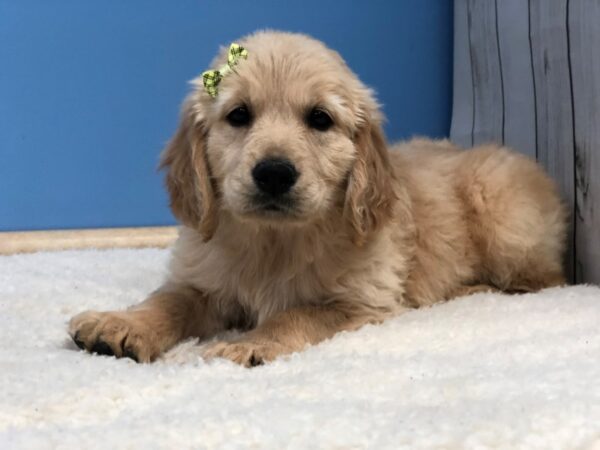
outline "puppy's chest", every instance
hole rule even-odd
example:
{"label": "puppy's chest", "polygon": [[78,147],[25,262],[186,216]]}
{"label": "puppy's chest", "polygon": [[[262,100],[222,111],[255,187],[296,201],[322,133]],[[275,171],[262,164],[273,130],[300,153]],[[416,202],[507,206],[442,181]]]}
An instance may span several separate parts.
{"label": "puppy's chest", "polygon": [[254,242],[212,242],[191,246],[189,242],[181,241],[175,251],[171,269],[172,281],[191,285],[207,293],[218,302],[239,304],[259,322],[273,313],[297,306],[339,300],[372,305],[378,308],[393,308],[401,299],[406,271],[406,258],[397,252],[389,239],[381,239],[361,250],[322,239],[311,246],[309,242],[289,243],[265,240]]}
{"label": "puppy's chest", "polygon": [[287,251],[245,251],[232,252],[224,250],[214,250],[195,261],[193,273],[194,285],[211,293],[223,301],[233,301],[239,303],[249,312],[257,316],[259,320],[275,312],[292,307],[324,300],[335,290],[335,280],[339,277],[340,267],[324,255],[316,256]]}
{"label": "puppy's chest", "polygon": [[225,283],[227,288],[234,297],[246,308],[260,316],[267,315],[288,308],[305,304],[318,302],[328,295],[331,288],[324,282],[336,276],[326,269],[326,261],[302,261],[294,260],[293,255],[281,256],[276,257],[259,259],[251,257],[241,259],[231,269],[229,282]]}

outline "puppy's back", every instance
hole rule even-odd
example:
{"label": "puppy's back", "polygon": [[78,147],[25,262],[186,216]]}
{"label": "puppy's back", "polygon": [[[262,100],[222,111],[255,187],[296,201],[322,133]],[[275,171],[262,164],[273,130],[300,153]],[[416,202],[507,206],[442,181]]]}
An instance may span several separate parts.
{"label": "puppy's back", "polygon": [[430,284],[427,289],[418,288],[425,303],[429,303],[428,298],[449,298],[456,284],[484,283],[506,290],[528,291],[563,283],[562,261],[565,245],[567,212],[558,195],[555,183],[549,178],[538,164],[527,157],[505,148],[494,145],[487,145],[464,151],[445,140],[416,139],[392,147],[392,161],[405,183],[410,194],[415,225],[420,237],[417,241],[417,257],[416,270],[424,272],[422,278]]}

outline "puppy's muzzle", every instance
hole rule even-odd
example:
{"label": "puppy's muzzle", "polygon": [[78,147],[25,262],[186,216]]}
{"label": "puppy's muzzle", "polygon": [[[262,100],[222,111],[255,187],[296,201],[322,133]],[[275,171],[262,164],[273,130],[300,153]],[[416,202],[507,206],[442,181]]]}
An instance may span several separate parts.
{"label": "puppy's muzzle", "polygon": [[252,176],[255,184],[261,194],[276,199],[288,193],[297,181],[299,174],[293,164],[288,160],[277,158],[262,159],[252,170]]}

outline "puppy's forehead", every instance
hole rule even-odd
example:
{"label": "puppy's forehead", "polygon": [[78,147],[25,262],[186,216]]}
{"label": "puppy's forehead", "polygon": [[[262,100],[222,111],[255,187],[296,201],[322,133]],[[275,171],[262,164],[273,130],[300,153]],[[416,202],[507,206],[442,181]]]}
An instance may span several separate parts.
{"label": "puppy's forehead", "polygon": [[335,52],[329,49],[319,42],[300,35],[288,35],[282,34],[269,38],[265,35],[249,38],[246,44],[250,55],[243,68],[262,76],[272,83],[281,83],[297,78],[302,78],[309,81],[314,78],[335,80],[340,75],[346,75],[347,69],[341,57]]}
{"label": "puppy's forehead", "polygon": [[[225,103],[233,96],[246,96],[256,106],[267,103],[273,105],[279,102],[289,105],[301,106],[334,98],[337,104],[343,103],[342,99],[346,97],[355,82],[355,77],[338,54],[328,48],[320,42],[303,35],[271,32],[261,32],[240,40],[240,44],[248,50],[248,58],[240,61],[235,68],[235,74],[228,76],[221,82],[220,91],[224,94],[218,103]],[[216,61],[218,65],[226,60],[226,51],[222,51]]]}

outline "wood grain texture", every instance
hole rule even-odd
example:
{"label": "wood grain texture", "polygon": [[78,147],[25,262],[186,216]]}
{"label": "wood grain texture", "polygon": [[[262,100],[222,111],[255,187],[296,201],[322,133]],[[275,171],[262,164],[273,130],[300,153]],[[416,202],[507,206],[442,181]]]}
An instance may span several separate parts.
{"label": "wood grain texture", "polygon": [[[574,178],[574,148],[573,115],[569,50],[569,42],[567,30],[567,0],[530,0],[530,13],[529,17],[536,104],[537,159],[558,184],[562,198],[567,202],[570,211],[574,211],[575,205]],[[571,226],[568,237],[569,248],[566,257],[567,278],[574,281],[574,219],[571,219]]]}
{"label": "wood grain texture", "polygon": [[[599,63],[600,35],[599,0],[455,0],[455,91],[451,139],[464,146],[468,141],[469,131],[468,116],[472,117],[470,133],[474,144],[490,141],[501,142],[536,159],[557,182],[561,195],[573,214],[567,239],[569,248],[565,263],[569,280],[575,281],[575,263],[577,259],[577,281],[600,281],[599,207],[600,183],[593,175],[600,170],[600,134]],[[467,24],[464,19],[466,9]]]}
{"label": "wood grain texture", "polygon": [[453,106],[451,128],[450,136],[453,142],[465,148],[473,146],[473,139],[472,134],[474,115],[473,106],[473,86],[472,73],[470,59],[470,54],[468,10],[466,0],[459,0],[454,2],[454,28],[453,93]]}
{"label": "wood grain texture", "polygon": [[600,284],[600,1],[578,0],[569,0],[569,33],[574,112],[575,146],[575,180],[576,202],[575,227],[576,281],[581,282],[589,282]]}
{"label": "wood grain texture", "polygon": [[503,143],[503,91],[501,65],[497,36],[495,1],[467,0],[468,9],[471,64],[473,80],[473,103],[474,107],[473,140],[474,145],[492,142]]}
{"label": "wood grain texture", "polygon": [[574,179],[573,175],[574,165],[573,114],[571,92],[571,80],[569,66],[568,36],[566,27],[567,13],[567,0],[530,0],[531,9],[530,20],[530,32],[533,55],[533,69],[535,84],[537,120],[537,159],[547,170],[559,184],[563,196],[568,199],[574,199]]}
{"label": "wood grain texture", "polygon": [[16,232],[0,232],[0,254],[29,253],[33,252],[91,248],[103,249],[110,248],[117,248],[168,247],[176,240],[178,232],[176,227],[142,227],[140,228],[119,228],[72,230],[34,231]]}
{"label": "wood grain texture", "polygon": [[536,131],[534,85],[529,40],[529,9],[528,0],[496,0],[496,6],[499,50],[502,75],[504,102],[504,119],[503,138],[504,144],[513,148],[535,159],[536,155]]}

